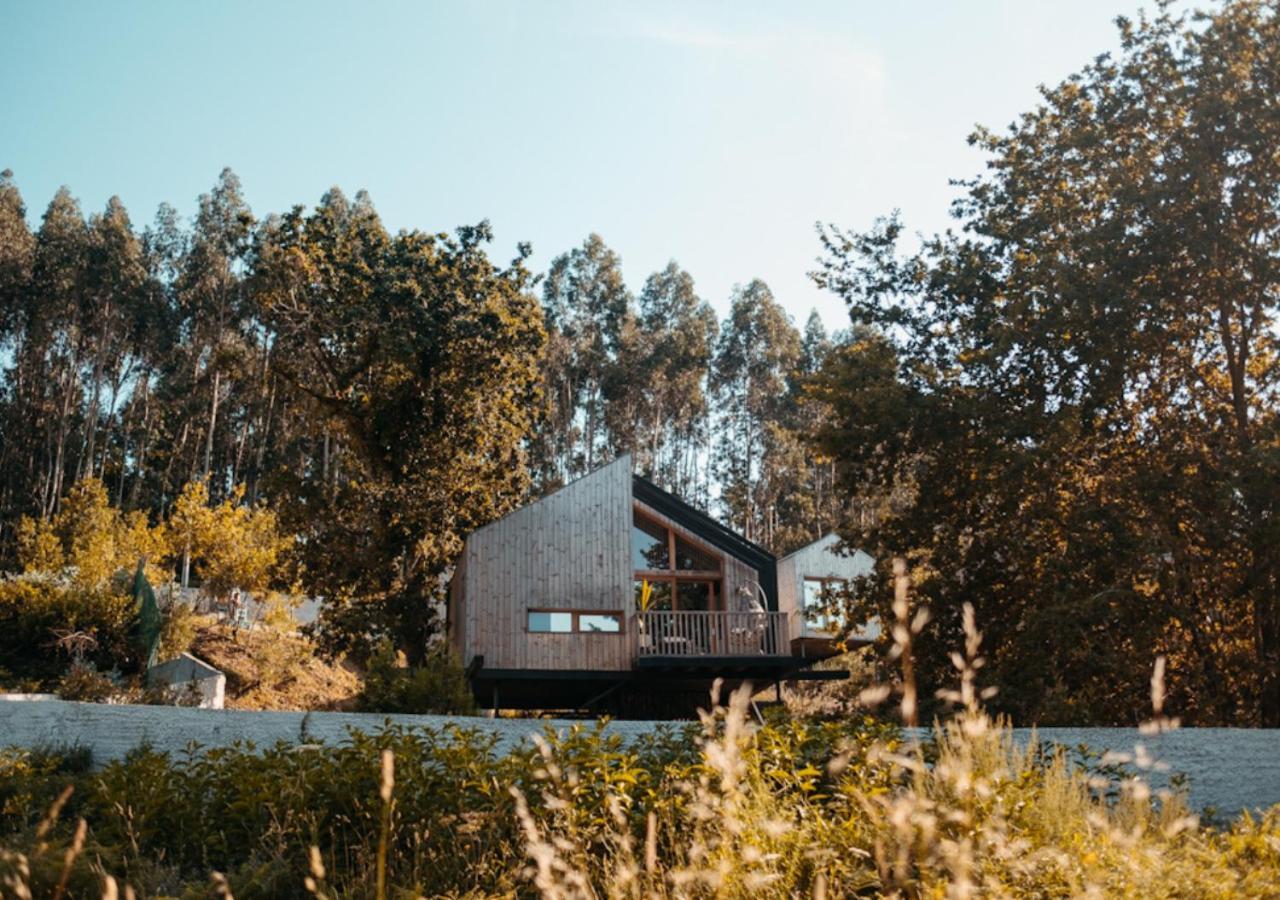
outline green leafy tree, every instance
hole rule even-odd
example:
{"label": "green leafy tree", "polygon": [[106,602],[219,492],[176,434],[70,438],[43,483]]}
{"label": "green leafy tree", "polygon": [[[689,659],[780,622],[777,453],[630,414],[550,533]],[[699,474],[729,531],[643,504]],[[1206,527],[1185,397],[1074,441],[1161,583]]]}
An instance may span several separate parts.
{"label": "green leafy tree", "polygon": [[165,533],[149,524],[145,515],[139,512],[125,513],[110,505],[105,485],[97,478],[86,478],[74,484],[54,515],[43,521],[25,516],[18,524],[19,562],[27,573],[68,574],[73,583],[94,590],[106,589],[123,576],[131,575],[140,560],[148,563],[148,576],[153,579],[165,577],[160,562],[168,554]]}
{"label": "green leafy tree", "polygon": [[265,599],[266,593],[279,582],[283,570],[282,561],[291,544],[290,539],[281,534],[275,512],[263,506],[244,503],[244,486],[239,486],[218,504],[210,505],[208,488],[203,480],[187,483],[175,503],[165,525],[165,539],[172,562],[193,561],[203,590],[209,596],[222,598],[236,588]]}
{"label": "green leafy tree", "polygon": [[818,447],[839,461],[843,483],[889,499],[887,514],[872,523],[849,523],[844,536],[880,555],[907,554],[939,624],[921,642],[922,672],[937,681],[949,666],[944,650],[959,634],[961,603],[973,602],[987,637],[1003,708],[1025,721],[1126,722],[1138,715],[1144,668],[1133,661],[1168,654],[1173,701],[1188,720],[1280,725],[1280,559],[1276,552],[1277,492],[1275,323],[1280,252],[1280,22],[1267,4],[1232,1],[1207,14],[1180,15],[1163,6],[1154,18],[1120,19],[1121,52],[1099,58],[1055,88],[1003,135],[980,129],[972,139],[990,157],[986,173],[970,181],[955,210],[964,230],[932,238],[913,256],[899,255],[900,222],[892,218],[863,234],[824,230],[827,258],[816,279],[846,299],[855,323],[872,330],[840,354],[823,378],[834,418],[819,434]]}
{"label": "green leafy tree", "polygon": [[756,280],[735,289],[728,318],[721,327],[716,344],[712,385],[719,405],[719,436],[714,448],[714,471],[720,482],[722,503],[730,523],[747,537],[770,545],[773,541],[781,457],[789,452],[782,427],[789,409],[791,383],[800,354],[800,337],[790,319],[763,281]]}
{"label": "green leafy tree", "polygon": [[259,239],[253,288],[258,314],[274,333],[273,366],[295,398],[313,444],[338,449],[309,454],[307,464],[282,468],[273,476],[272,495],[290,498],[280,511],[288,529],[299,534],[302,583],[327,602],[318,633],[329,650],[360,648],[387,636],[416,663],[425,657],[446,575],[467,533],[519,504],[530,485],[523,450],[537,406],[540,385],[539,356],[545,338],[539,306],[526,292],[529,277],[520,258],[504,269],[495,265],[483,251],[492,234],[487,223],[458,229],[457,238],[411,232],[388,236],[365,194],[350,202],[334,189],[309,216],[300,208],[272,223]]}

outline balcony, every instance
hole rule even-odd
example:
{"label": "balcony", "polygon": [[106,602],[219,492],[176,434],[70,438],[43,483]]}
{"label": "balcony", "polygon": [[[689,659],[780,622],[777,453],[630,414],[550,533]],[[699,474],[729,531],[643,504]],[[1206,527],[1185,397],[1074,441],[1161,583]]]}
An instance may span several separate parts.
{"label": "balcony", "polygon": [[635,656],[638,664],[687,661],[772,659],[792,657],[789,613],[762,611],[745,612],[652,610],[635,614],[633,633],[636,644]]}

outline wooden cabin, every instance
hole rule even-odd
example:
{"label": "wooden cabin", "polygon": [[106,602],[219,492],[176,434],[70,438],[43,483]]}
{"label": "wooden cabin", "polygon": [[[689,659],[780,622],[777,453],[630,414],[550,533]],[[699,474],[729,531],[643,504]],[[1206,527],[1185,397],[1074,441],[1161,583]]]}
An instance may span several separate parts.
{"label": "wooden cabin", "polygon": [[834,533],[778,559],[777,570],[780,609],[796,610],[797,634],[792,646],[802,655],[829,656],[832,642],[843,637],[847,642],[870,643],[880,636],[879,622],[873,621],[851,629],[836,625],[829,614],[827,596],[829,590],[838,591],[856,579],[871,574],[875,561],[861,549],[850,554],[841,552],[839,538]]}
{"label": "wooden cabin", "polygon": [[833,633],[804,606],[812,586],[861,575],[871,567],[867,555],[839,556],[834,535],[780,559],[632,471],[630,456],[625,456],[470,534],[450,583],[447,619],[450,644],[463,662],[478,702],[485,707],[584,711],[647,716],[684,715],[707,703],[711,684],[719,676],[729,689],[746,680],[761,686],[793,679],[841,677],[842,673],[805,671],[816,661],[832,654]]}

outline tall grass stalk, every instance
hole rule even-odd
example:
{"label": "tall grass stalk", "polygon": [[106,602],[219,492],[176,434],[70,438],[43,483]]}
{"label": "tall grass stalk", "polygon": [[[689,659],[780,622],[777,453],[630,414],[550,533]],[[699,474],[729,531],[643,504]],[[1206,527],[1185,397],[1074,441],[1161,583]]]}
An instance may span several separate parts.
{"label": "tall grass stalk", "polygon": [[387,853],[390,834],[394,779],[394,753],[389,749],[384,749],[381,754],[381,778],[379,790],[381,805],[380,831],[377,851],[376,884],[375,897],[379,900],[385,900],[386,888]]}

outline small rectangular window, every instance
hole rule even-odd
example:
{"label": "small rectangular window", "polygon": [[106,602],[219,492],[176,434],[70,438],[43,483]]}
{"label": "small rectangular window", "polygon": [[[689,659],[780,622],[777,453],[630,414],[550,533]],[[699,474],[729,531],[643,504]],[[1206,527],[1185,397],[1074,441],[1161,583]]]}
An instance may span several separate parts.
{"label": "small rectangular window", "polygon": [[605,633],[619,633],[622,627],[621,616],[615,613],[580,613],[578,617],[578,631],[582,632]]}
{"label": "small rectangular window", "polygon": [[621,633],[623,629],[623,618],[620,612],[582,612],[567,610],[528,610],[527,615],[527,629],[528,633],[553,634],[568,634],[573,633],[614,634]]}
{"label": "small rectangular window", "polygon": [[570,612],[532,611],[528,612],[528,631],[534,633],[570,633],[574,630],[573,625],[574,614]]}

